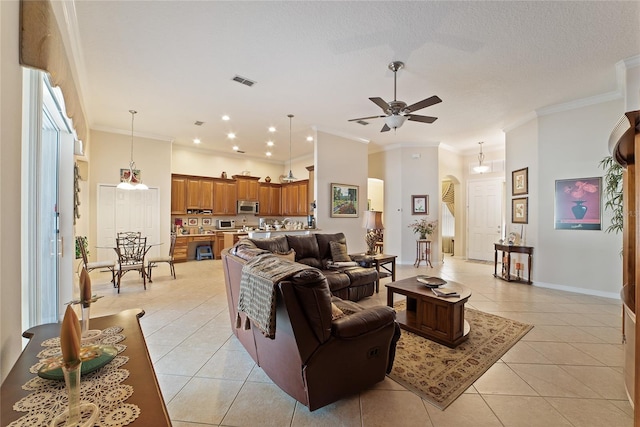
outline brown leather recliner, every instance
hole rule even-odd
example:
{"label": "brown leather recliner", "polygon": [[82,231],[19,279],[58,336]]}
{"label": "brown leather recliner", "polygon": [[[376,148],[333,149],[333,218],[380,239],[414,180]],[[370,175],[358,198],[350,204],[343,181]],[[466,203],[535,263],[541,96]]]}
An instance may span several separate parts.
{"label": "brown leather recliner", "polygon": [[[384,379],[385,373],[391,370],[396,342],[400,335],[393,308],[383,306],[364,308],[350,301],[344,301],[332,296],[326,278],[318,269],[303,270],[289,279],[276,284],[276,327],[274,339],[268,338],[254,325],[248,330],[239,325],[244,325],[246,320],[245,314],[237,310],[242,268],[250,257],[262,254],[267,251],[245,247],[239,251],[239,256],[232,254],[234,248],[223,250],[222,256],[230,318],[233,332],[254,360],[279,387],[312,411],[347,396],[367,388]],[[332,299],[338,307],[342,306],[346,314],[339,318],[332,318]],[[241,321],[236,322],[239,314]]]}

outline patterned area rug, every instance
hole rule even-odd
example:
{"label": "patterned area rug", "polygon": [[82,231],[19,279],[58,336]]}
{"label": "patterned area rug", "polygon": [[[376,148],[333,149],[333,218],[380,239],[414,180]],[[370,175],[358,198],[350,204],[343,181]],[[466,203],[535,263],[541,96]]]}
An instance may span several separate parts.
{"label": "patterned area rug", "polygon": [[[430,403],[443,410],[470,386],[516,343],[533,328],[533,326],[490,314],[467,308],[465,312],[465,318],[470,324],[469,338],[454,349],[449,348],[404,330],[398,343],[393,370],[388,376]],[[404,310],[404,302],[395,305],[396,310]]]}

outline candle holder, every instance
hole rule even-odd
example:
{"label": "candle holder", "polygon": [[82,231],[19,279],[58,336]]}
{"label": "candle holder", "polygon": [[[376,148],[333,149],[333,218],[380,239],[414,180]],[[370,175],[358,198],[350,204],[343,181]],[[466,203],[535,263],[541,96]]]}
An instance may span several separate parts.
{"label": "candle holder", "polygon": [[520,279],[520,273],[522,269],[522,264],[520,263],[516,263],[516,277],[519,281]]}
{"label": "candle holder", "polygon": [[75,363],[64,363],[61,368],[63,372],[68,399],[68,408],[60,414],[55,417],[50,424],[50,427],[86,427],[93,426],[99,415],[99,409],[94,403],[86,403],[80,404],[80,387],[81,371],[82,361]]}
{"label": "candle holder", "polygon": [[81,303],[81,322],[80,320],[81,328],[81,338],[83,342],[89,342],[94,340],[101,336],[102,332],[99,330],[89,330],[90,310],[91,304]]}

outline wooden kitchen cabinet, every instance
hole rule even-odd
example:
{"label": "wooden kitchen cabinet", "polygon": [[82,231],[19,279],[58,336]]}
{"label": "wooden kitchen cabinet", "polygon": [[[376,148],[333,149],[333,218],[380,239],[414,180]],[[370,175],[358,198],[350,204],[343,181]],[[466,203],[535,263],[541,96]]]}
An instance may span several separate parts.
{"label": "wooden kitchen cabinet", "polygon": [[200,178],[200,209],[207,210],[213,210],[214,206],[214,200],[213,195],[214,191],[213,186],[213,179],[209,178]]}
{"label": "wooden kitchen cabinet", "polygon": [[173,257],[174,257],[174,262],[187,262],[187,255],[189,240],[189,236],[176,236],[176,240]]}
{"label": "wooden kitchen cabinet", "polygon": [[217,259],[221,259],[221,252],[224,246],[224,232],[222,231],[217,231],[215,236],[214,253],[214,258]]}
{"label": "wooden kitchen cabinet", "polygon": [[187,177],[187,209],[200,209],[200,201],[201,197],[200,184],[200,178],[196,177]]}
{"label": "wooden kitchen cabinet", "polygon": [[259,185],[258,183],[259,177],[254,177],[242,175],[234,175],[233,178],[236,182],[237,192],[237,200],[258,201],[259,199]]}
{"label": "wooden kitchen cabinet", "polygon": [[171,214],[186,214],[186,202],[187,186],[186,177],[177,175],[172,175],[171,188]]}
{"label": "wooden kitchen cabinet", "polygon": [[308,213],[308,190],[309,184],[308,180],[302,180],[282,185],[282,215],[293,216],[306,216]]}
{"label": "wooden kitchen cabinet", "polygon": [[213,181],[213,215],[236,215],[237,193],[236,182],[235,180],[215,179]]}
{"label": "wooden kitchen cabinet", "polygon": [[282,215],[281,202],[281,184],[264,183],[260,183],[259,188],[259,214],[262,216],[278,216]]}

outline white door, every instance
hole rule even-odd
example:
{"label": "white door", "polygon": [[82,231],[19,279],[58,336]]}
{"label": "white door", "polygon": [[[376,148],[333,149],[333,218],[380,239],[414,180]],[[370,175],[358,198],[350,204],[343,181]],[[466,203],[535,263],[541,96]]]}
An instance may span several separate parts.
{"label": "white door", "polygon": [[471,259],[490,261],[494,259],[494,244],[501,238],[502,232],[502,219],[503,179],[490,179],[488,180],[469,181],[468,186],[468,258]]}
{"label": "white door", "polygon": [[[97,203],[98,207],[97,220],[97,257],[98,261],[115,259],[116,254],[112,248],[115,246],[115,237],[118,232],[139,231],[142,235],[147,237],[147,244],[160,244],[159,203],[159,192],[157,188],[152,188],[142,191],[117,189],[115,185],[99,184]],[[162,246],[153,246],[146,256],[158,256],[169,248],[162,250]]]}

